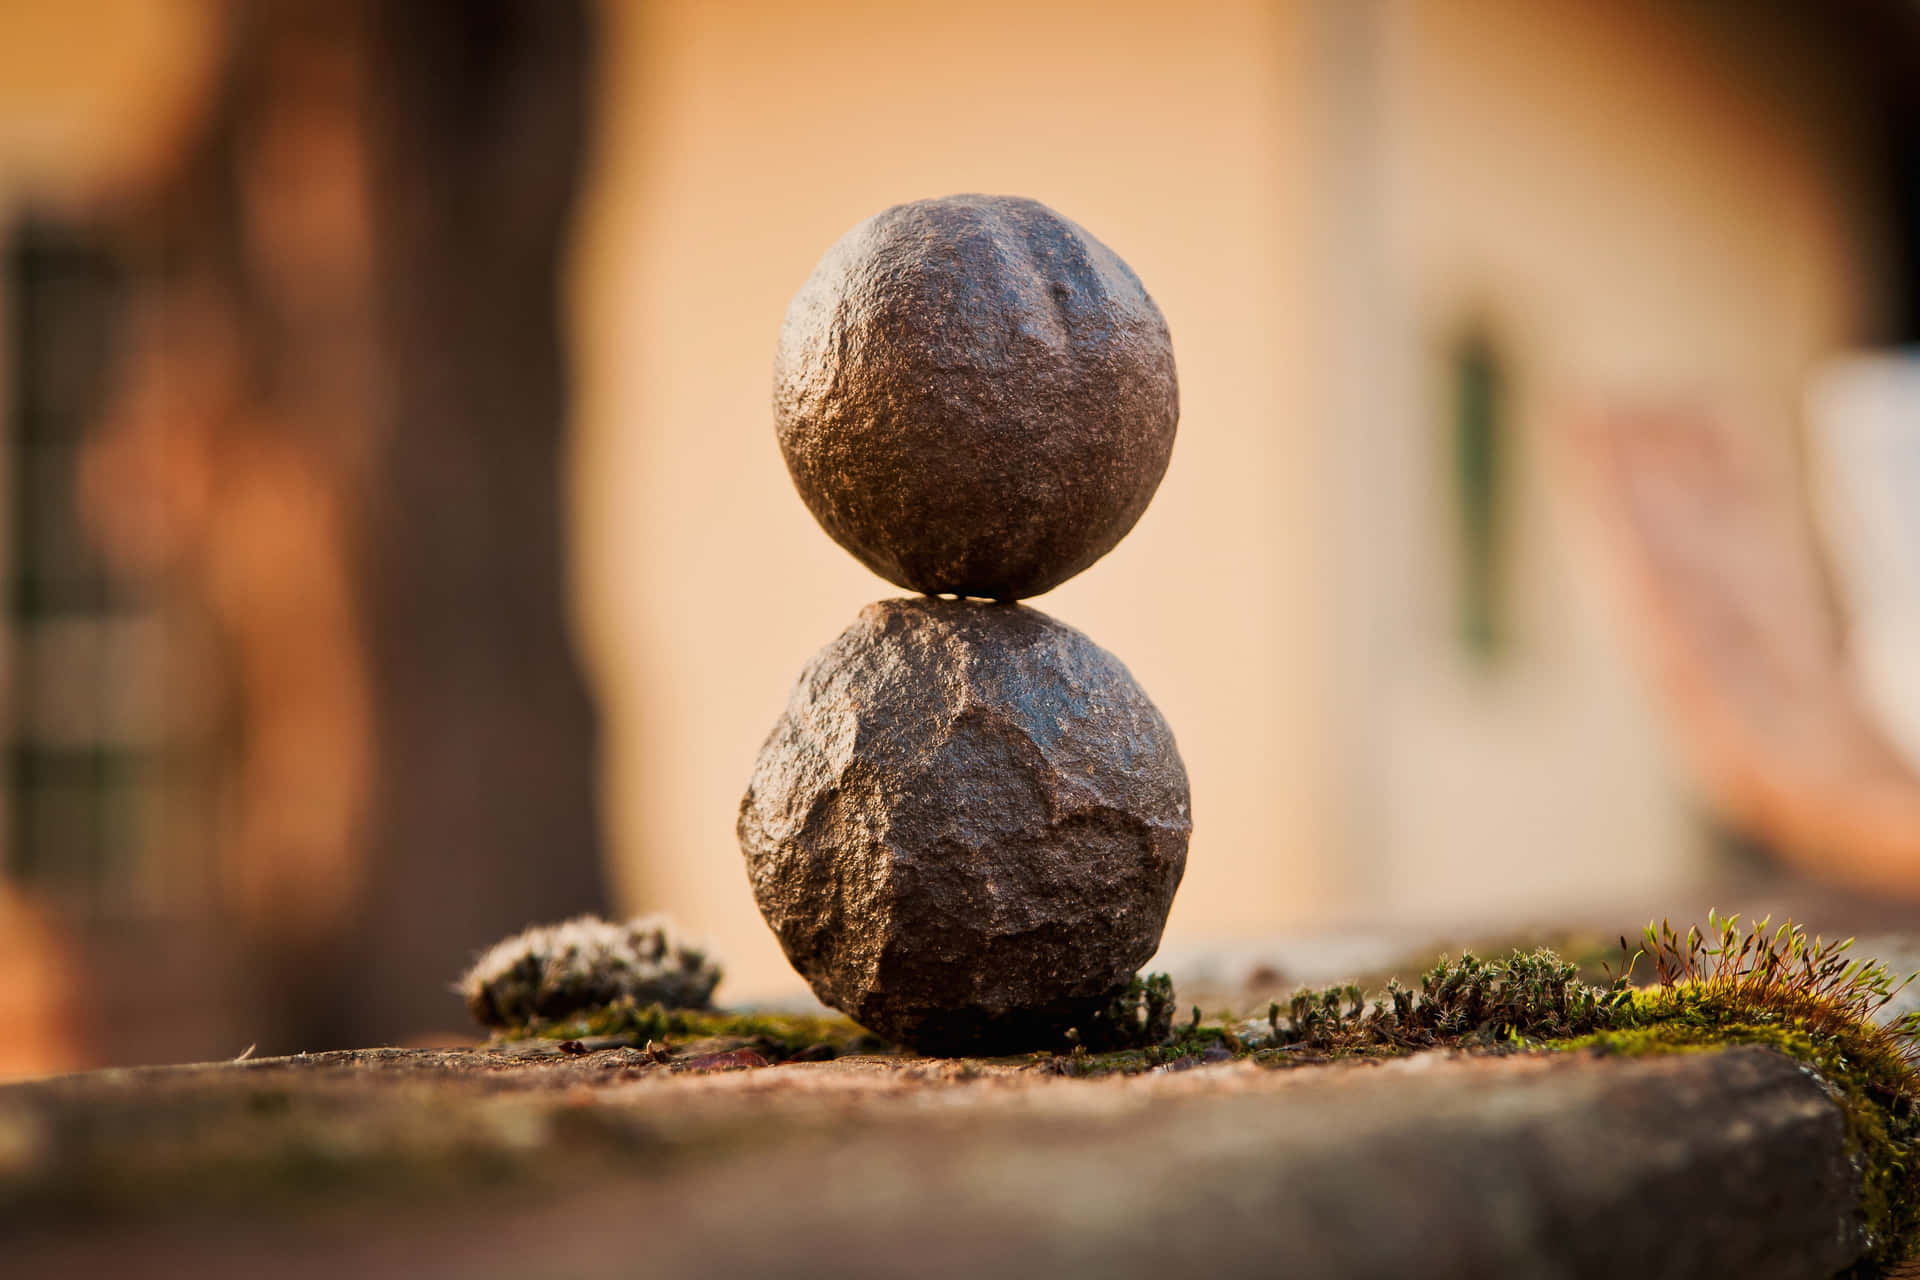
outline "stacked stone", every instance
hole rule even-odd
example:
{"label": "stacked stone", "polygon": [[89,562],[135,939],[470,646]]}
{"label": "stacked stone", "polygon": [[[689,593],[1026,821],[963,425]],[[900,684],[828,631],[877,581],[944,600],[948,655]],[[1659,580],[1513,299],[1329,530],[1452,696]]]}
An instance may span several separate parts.
{"label": "stacked stone", "polygon": [[1084,230],[1031,199],[958,196],[897,206],[863,222],[829,250],[789,307],[775,360],[774,403],[778,439],[798,492],[829,535],[879,575],[922,596],[872,604],[806,667],[758,759],[737,825],[756,899],[789,959],[822,999],[878,1034],[928,1053],[1005,1052],[1057,1045],[1099,1013],[1156,949],[1184,867],[1190,828],[1189,785],[1170,729],[1123,665],[1076,630],[1016,602],[1054,588],[1113,548],[1144,512],[1168,464],[1179,411],[1171,341],[1161,313],[1128,266]]}

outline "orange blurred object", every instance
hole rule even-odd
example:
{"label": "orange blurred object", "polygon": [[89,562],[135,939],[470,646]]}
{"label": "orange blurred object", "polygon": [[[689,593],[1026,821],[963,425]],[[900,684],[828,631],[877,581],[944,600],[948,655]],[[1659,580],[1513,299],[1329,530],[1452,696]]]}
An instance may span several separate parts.
{"label": "orange blurred object", "polygon": [[0,1011],[0,1079],[44,1074],[73,1069],[89,1062],[74,1022],[73,966],[58,932],[30,897],[0,881]]}
{"label": "orange blurred object", "polygon": [[1605,417],[1580,434],[1583,477],[1617,559],[1633,610],[1682,745],[1714,808],[1728,821],[1803,870],[1856,887],[1920,898],[1920,784],[1863,707],[1846,662],[1840,628],[1787,460],[1769,458],[1756,435],[1727,429],[1698,414],[1657,414]]}

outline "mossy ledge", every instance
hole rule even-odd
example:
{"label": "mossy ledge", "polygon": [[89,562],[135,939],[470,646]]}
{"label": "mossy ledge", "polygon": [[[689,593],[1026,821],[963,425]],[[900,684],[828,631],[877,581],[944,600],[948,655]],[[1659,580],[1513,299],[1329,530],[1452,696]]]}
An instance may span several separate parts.
{"label": "mossy ledge", "polygon": [[[1391,981],[1371,1000],[1354,984],[1304,991],[1251,1020],[1223,1012],[1208,1020],[1197,1006],[1175,1024],[1173,986],[1164,975],[1140,975],[1085,1032],[1070,1033],[1071,1051],[1028,1054],[1029,1069],[1076,1077],[1122,1075],[1239,1060],[1279,1069],[1340,1060],[1392,1058],[1435,1048],[1478,1053],[1569,1052],[1640,1055],[1698,1052],[1738,1045],[1766,1046],[1806,1065],[1840,1106],[1861,1189],[1863,1259],[1848,1275],[1875,1276],[1916,1254],[1920,1231],[1920,1014],[1883,1023],[1876,1018],[1902,986],[1882,964],[1849,958],[1850,940],[1828,942],[1789,922],[1776,928],[1764,919],[1743,930],[1737,919],[1709,913],[1705,929],[1649,925],[1637,947],[1622,940],[1623,970],[1601,986],[1582,982],[1577,967],[1550,950],[1514,951],[1503,961],[1443,957],[1413,988]],[[720,1040],[748,1042],[769,1062],[814,1061],[852,1054],[902,1053],[841,1016],[673,1009],[623,1000],[499,1029],[494,1042],[527,1039],[668,1044]],[[1634,986],[1634,970],[1641,968],[1648,985]]]}
{"label": "mossy ledge", "polygon": [[[1737,1045],[1761,1045],[1805,1063],[1826,1088],[1844,1115],[1850,1158],[1860,1179],[1865,1257],[1845,1277],[1878,1277],[1912,1256],[1919,1219],[1920,1187],[1914,1184],[1920,1129],[1916,1122],[1911,1068],[1891,1066],[1876,1035],[1852,1036],[1810,1031],[1791,1015],[1767,1022],[1741,1021],[1732,1013],[1689,1001],[1690,1011],[1682,1015],[1669,1008],[1650,1011],[1651,1025],[1628,1030],[1602,1032],[1545,1046],[1553,1050],[1578,1050],[1632,1056],[1710,1051]],[[1648,1003],[1665,1004],[1668,997],[1658,994]],[[1910,1078],[1898,1084],[1902,1071]]]}
{"label": "mossy ledge", "polygon": [[[1356,984],[1301,991],[1261,1021],[1203,1020],[1200,1010],[1158,1042],[1102,1052],[1034,1056],[1043,1068],[1072,1076],[1097,1076],[1244,1058],[1272,1067],[1395,1057],[1435,1048],[1484,1053],[1571,1052],[1642,1055],[1707,1051],[1738,1045],[1764,1045],[1803,1063],[1823,1084],[1843,1112],[1850,1156],[1860,1177],[1864,1255],[1848,1276],[1878,1276],[1915,1254],[1920,1234],[1920,1014],[1883,1022],[1876,1019],[1903,986],[1882,963],[1850,958],[1851,939],[1829,942],[1790,922],[1776,927],[1764,919],[1743,930],[1735,918],[1709,912],[1706,926],[1680,934],[1667,924],[1649,925],[1637,947],[1622,939],[1623,970],[1602,986],[1582,983],[1576,966],[1547,949],[1514,952],[1504,961],[1483,961],[1470,953],[1428,969],[1416,990],[1392,981],[1371,1001]],[[1644,965],[1650,985],[1633,986],[1633,972]],[[1155,987],[1160,1004],[1171,1003],[1171,990]]]}
{"label": "mossy ledge", "polygon": [[1707,929],[1678,934],[1668,925],[1650,926],[1634,959],[1648,958],[1654,967],[1654,985],[1634,991],[1616,1026],[1550,1042],[1545,1048],[1631,1055],[1702,1051],[1734,1045],[1764,1045],[1804,1063],[1826,1087],[1844,1115],[1850,1157],[1860,1178],[1865,1254],[1846,1276],[1879,1276],[1915,1256],[1920,1230],[1920,1015],[1910,1013],[1883,1023],[1877,1017],[1912,976],[1898,982],[1883,963],[1847,957],[1852,941],[1826,942],[1790,922],[1772,930],[1764,919],[1742,932],[1735,917],[1720,918],[1709,912]]}

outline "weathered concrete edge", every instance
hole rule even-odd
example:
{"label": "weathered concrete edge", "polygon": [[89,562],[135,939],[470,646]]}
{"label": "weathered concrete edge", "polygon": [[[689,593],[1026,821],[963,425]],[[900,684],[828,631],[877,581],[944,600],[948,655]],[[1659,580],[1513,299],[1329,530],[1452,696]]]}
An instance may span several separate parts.
{"label": "weathered concrete edge", "polygon": [[[759,1167],[749,1181],[737,1165],[678,1183],[656,1222],[681,1224],[675,1262],[715,1275],[897,1275],[904,1259],[920,1275],[1057,1274],[1336,1277],[1801,1277],[1834,1275],[1863,1250],[1858,1173],[1849,1163],[1840,1108],[1803,1066],[1767,1048],[1734,1049],[1653,1059],[1571,1062],[1509,1073],[1502,1062],[1420,1060],[1235,1095],[1172,1097],[1117,1121],[944,1129],[903,1140],[880,1129]],[[759,1191],[766,1196],[742,1231],[740,1205]],[[563,1237],[576,1217],[570,1210],[540,1234]]]}
{"label": "weathered concrete edge", "polygon": [[[505,1099],[466,1095],[467,1103],[567,1109],[545,1138],[505,1125],[526,1161],[581,1160],[593,1177],[500,1203],[463,1195],[403,1196],[402,1213],[355,1223],[263,1214],[200,1237],[132,1222],[23,1242],[14,1260],[81,1275],[90,1259],[140,1257],[142,1274],[206,1275],[208,1266],[271,1265],[278,1277],[389,1273],[443,1275],[626,1274],[639,1256],[653,1273],[754,1276],[1035,1273],[1274,1275],[1313,1277],[1834,1275],[1863,1249],[1858,1171],[1849,1164],[1840,1109],[1805,1067],[1771,1050],[1749,1047],[1648,1059],[1419,1057],[1377,1067],[1273,1073],[1242,1065],[1132,1081],[946,1085],[863,1094],[822,1107],[822,1084],[846,1079],[840,1068],[751,1071],[691,1092],[669,1080]],[[439,1136],[438,1124],[397,1128],[397,1143]],[[231,1078],[288,1083],[290,1073],[253,1071]],[[701,1159],[680,1159],[705,1133],[716,1139]],[[364,1151],[373,1166],[397,1153]]]}

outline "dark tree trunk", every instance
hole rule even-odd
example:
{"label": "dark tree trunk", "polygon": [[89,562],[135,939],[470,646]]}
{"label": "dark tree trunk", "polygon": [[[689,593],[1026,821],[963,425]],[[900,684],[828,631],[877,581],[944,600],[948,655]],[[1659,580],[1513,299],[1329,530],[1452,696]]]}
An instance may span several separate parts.
{"label": "dark tree trunk", "polygon": [[407,0],[376,6],[370,28],[368,107],[374,316],[384,376],[378,443],[370,463],[362,555],[375,744],[367,891],[355,961],[368,988],[383,991],[364,1031],[383,1038],[428,1026],[461,1025],[447,986],[474,950],[528,923],[604,907],[595,770],[597,725],[567,629],[560,474],[568,410],[559,271],[581,162],[589,96],[589,32],[580,0]]}
{"label": "dark tree trunk", "polygon": [[[123,479],[107,512],[175,503],[180,544],[159,557],[130,533],[123,561],[162,567],[209,607],[232,659],[235,822],[220,871],[229,916],[248,953],[261,1051],[372,1043],[465,1025],[449,986],[475,950],[529,922],[606,908],[595,791],[597,723],[567,633],[560,469],[568,414],[559,278],[588,118],[590,38],[584,0],[238,0],[219,91],[135,230],[155,249],[150,332],[127,411],[101,430],[102,474]],[[180,475],[209,477],[201,488],[171,490]]]}

